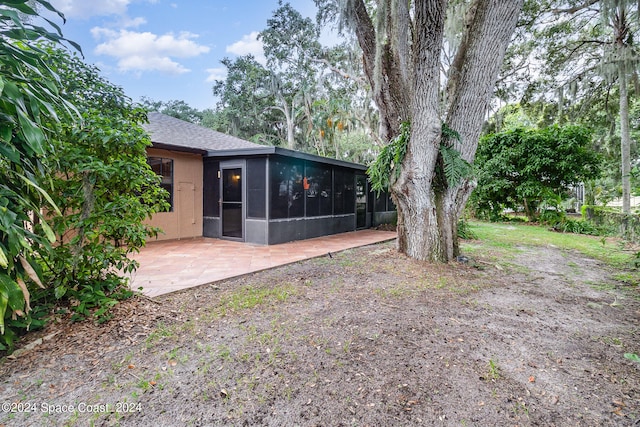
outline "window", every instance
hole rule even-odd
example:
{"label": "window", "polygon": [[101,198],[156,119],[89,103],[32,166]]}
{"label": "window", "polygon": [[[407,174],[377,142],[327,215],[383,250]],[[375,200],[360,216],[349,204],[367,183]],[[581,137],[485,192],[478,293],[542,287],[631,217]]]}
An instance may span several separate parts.
{"label": "window", "polygon": [[247,159],[247,218],[257,218],[262,219],[266,217],[266,182],[265,178],[266,170],[266,161],[263,157],[258,159]]}
{"label": "window", "polygon": [[370,193],[375,197],[375,202],[374,210],[377,212],[396,211],[396,207],[389,192],[382,192],[378,193],[372,190]]}
{"label": "window", "polygon": [[287,164],[273,160],[270,163],[270,195],[271,199],[270,208],[270,216],[274,219],[288,218],[288,177]]}
{"label": "window", "polygon": [[375,211],[378,212],[383,212],[387,211],[387,204],[388,196],[387,192],[381,192],[379,193],[375,192]]}
{"label": "window", "polygon": [[347,170],[335,169],[334,174],[334,215],[354,213],[355,205],[354,173]]}
{"label": "window", "polygon": [[284,160],[272,160],[270,163],[270,196],[271,200],[270,211],[270,215],[272,219],[296,218],[304,216],[304,208],[303,163],[298,161],[289,161]]}
{"label": "window", "polygon": [[148,157],[147,162],[155,173],[161,177],[161,181],[160,186],[165,189],[169,193],[167,202],[168,201],[170,205],[169,212],[173,211],[173,159],[170,159],[158,157]]}
{"label": "window", "polygon": [[312,166],[310,165],[306,167],[306,216],[310,217],[315,216],[332,215],[332,170],[330,166],[324,165]]}

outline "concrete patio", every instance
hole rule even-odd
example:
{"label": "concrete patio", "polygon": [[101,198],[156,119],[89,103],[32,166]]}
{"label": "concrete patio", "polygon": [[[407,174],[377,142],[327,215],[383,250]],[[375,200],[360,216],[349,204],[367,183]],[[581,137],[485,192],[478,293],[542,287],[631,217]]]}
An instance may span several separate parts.
{"label": "concrete patio", "polygon": [[274,245],[266,246],[209,238],[204,238],[151,242],[134,257],[141,265],[131,277],[131,285],[133,289],[141,288],[145,295],[152,297],[286,264],[348,249],[396,239],[396,232],[382,231],[369,229]]}

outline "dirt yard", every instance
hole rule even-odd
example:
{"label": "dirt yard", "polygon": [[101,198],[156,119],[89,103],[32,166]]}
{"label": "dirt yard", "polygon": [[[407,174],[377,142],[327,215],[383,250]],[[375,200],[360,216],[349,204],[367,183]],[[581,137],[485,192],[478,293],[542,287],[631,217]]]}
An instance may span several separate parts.
{"label": "dirt yard", "polygon": [[613,280],[613,271],[596,261],[552,247],[518,247],[507,255],[486,253],[465,263],[436,266],[408,259],[396,253],[392,242],[360,248],[150,300],[142,297],[120,304],[115,320],[103,325],[58,323],[33,335],[26,350],[0,364],[2,373],[0,425],[13,426],[263,426],[627,426],[640,424],[640,364],[624,358],[624,353],[640,353],[638,288]]}

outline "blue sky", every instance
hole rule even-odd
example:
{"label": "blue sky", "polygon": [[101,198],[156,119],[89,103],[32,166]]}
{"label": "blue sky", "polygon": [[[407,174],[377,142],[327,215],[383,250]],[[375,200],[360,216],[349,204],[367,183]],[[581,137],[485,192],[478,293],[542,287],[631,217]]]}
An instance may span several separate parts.
{"label": "blue sky", "polygon": [[[96,65],[110,82],[123,88],[126,94],[137,102],[143,95],[157,101],[182,100],[197,109],[213,108],[216,101],[212,94],[213,79],[224,79],[224,67],[219,63],[222,58],[252,53],[259,61],[263,54],[260,42],[256,40],[257,33],[265,29],[267,20],[278,6],[278,0],[50,0],[51,4],[64,13],[67,21],[62,30],[65,37],[80,44],[87,63]],[[313,0],[290,0],[289,3],[305,17],[315,18],[316,9]]]}

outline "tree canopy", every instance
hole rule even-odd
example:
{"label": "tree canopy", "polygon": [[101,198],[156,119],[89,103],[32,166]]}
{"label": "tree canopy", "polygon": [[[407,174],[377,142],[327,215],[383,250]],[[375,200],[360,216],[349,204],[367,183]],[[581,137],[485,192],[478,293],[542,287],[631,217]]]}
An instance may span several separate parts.
{"label": "tree canopy", "polygon": [[518,101],[523,105],[545,105],[552,121],[559,124],[570,123],[587,125],[594,130],[594,148],[607,154],[604,182],[618,182],[625,212],[629,210],[628,202],[631,190],[632,166],[638,150],[633,143],[633,106],[638,87],[638,55],[636,43],[639,29],[637,2],[628,0],[598,0],[590,1],[547,0],[542,2],[527,2],[519,32],[519,37],[507,56],[512,60],[506,64],[500,86],[500,93],[506,102]]}
{"label": "tree canopy", "polygon": [[478,181],[478,186],[473,195],[474,204],[477,212],[496,217],[500,217],[504,209],[523,210],[531,220],[536,218],[539,208],[545,200],[557,200],[571,185],[596,178],[600,171],[601,157],[591,149],[591,134],[586,128],[578,126],[563,126],[553,125],[542,129],[518,127],[487,135],[481,138],[476,158]]}
{"label": "tree canopy", "polygon": [[221,63],[227,68],[227,79],[215,81],[213,92],[219,99],[218,106],[207,126],[259,143],[284,146],[321,155],[356,161],[369,161],[375,153],[378,141],[376,129],[377,115],[371,103],[369,86],[361,76],[362,68],[359,62],[359,49],[351,43],[343,43],[329,48],[320,44],[320,25],[309,18],[305,18],[289,4],[281,1],[259,36],[264,45],[266,64],[261,64],[251,55],[234,59],[224,58]]}
{"label": "tree canopy", "polygon": [[158,112],[195,124],[202,124],[206,114],[211,114],[211,112],[206,110],[202,111],[190,106],[184,100],[171,100],[166,102],[156,101],[147,97],[142,97],[141,102],[142,106],[148,111]]}

